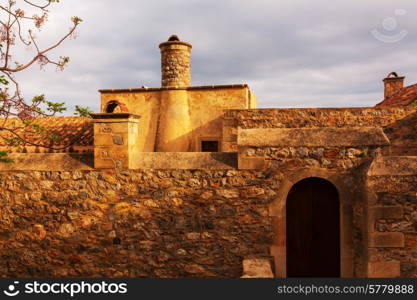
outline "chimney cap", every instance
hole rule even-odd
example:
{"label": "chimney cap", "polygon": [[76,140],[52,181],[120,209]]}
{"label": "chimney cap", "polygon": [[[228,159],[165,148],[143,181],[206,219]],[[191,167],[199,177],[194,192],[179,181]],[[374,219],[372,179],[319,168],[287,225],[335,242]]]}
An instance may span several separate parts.
{"label": "chimney cap", "polygon": [[191,50],[192,46],[191,44],[180,40],[178,36],[174,34],[172,35],[171,35],[167,41],[160,44],[159,47],[160,48],[165,47],[163,46],[176,45],[183,45],[189,47]]}
{"label": "chimney cap", "polygon": [[169,41],[180,41],[179,37],[178,36],[174,34],[175,35],[171,35],[168,40]]}
{"label": "chimney cap", "polygon": [[388,74],[387,77],[388,78],[396,77],[397,79],[399,77],[397,73],[396,72],[392,72]]}
{"label": "chimney cap", "polygon": [[397,72],[390,72],[387,76],[383,81],[391,81],[402,80],[406,77],[404,76],[399,76]]}

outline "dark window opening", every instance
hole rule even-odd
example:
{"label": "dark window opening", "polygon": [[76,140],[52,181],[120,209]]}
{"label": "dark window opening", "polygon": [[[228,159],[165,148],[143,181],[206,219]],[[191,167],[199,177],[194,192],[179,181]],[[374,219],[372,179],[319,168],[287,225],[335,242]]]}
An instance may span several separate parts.
{"label": "dark window opening", "polygon": [[108,103],[108,104],[106,108],[106,113],[114,113],[119,106],[117,102],[112,102]]}
{"label": "dark window opening", "polygon": [[201,144],[201,151],[204,152],[219,152],[219,142],[217,141],[202,141]]}

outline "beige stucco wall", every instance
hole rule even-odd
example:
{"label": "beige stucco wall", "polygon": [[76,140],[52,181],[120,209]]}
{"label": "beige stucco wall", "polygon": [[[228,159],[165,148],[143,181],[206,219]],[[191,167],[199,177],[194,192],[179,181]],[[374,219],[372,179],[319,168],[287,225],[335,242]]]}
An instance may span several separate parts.
{"label": "beige stucco wall", "polygon": [[[127,90],[106,92],[101,93],[101,111],[105,112],[107,104],[112,101],[116,101],[125,105],[129,113],[141,116],[139,128],[139,134],[137,144],[137,149],[144,152],[163,151],[176,152],[180,151],[187,152],[199,152],[202,139],[222,141],[222,118],[224,109],[246,109],[256,107],[256,98],[250,91],[248,87],[243,86],[229,87],[216,86],[210,87],[195,87],[184,89],[152,89],[148,91],[139,89],[131,91]],[[171,112],[181,111],[181,118]],[[188,111],[189,121],[183,114]],[[184,140],[183,147],[177,144]],[[180,107],[173,107],[174,103]],[[169,145],[173,145],[171,150]]]}
{"label": "beige stucco wall", "polygon": [[249,108],[249,88],[228,88],[229,89],[195,90],[189,90],[189,101],[191,120],[191,132],[190,136],[192,148],[192,151],[200,151],[201,139],[211,139],[221,141],[222,139],[222,120],[223,110],[226,109]]}
{"label": "beige stucco wall", "polygon": [[160,104],[160,91],[145,91],[141,92],[134,92],[112,93],[101,93],[101,111],[104,113],[108,102],[117,101],[125,104],[129,112],[130,113],[141,116],[140,123],[140,133],[138,136],[137,145],[138,151],[149,152],[154,152],[155,142]]}

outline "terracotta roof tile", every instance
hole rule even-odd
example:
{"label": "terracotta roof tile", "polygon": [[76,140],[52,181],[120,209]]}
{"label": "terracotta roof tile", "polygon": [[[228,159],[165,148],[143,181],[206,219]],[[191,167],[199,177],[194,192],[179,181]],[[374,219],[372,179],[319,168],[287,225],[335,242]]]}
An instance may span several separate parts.
{"label": "terracotta roof tile", "polygon": [[[32,143],[53,146],[57,148],[68,145],[79,146],[93,146],[94,142],[93,129],[93,124],[92,119],[81,117],[39,117],[32,122],[41,126],[46,129],[47,134],[43,135],[34,133],[32,129],[30,130],[22,128],[17,130],[17,133],[24,139]],[[20,119],[16,118],[11,118],[7,120],[7,128],[15,127],[21,126],[22,123]],[[49,137],[52,135],[58,136],[59,140],[52,142]],[[11,137],[11,133],[4,132],[0,132],[0,136]],[[7,142],[0,138],[0,146],[7,146]],[[3,123],[5,119],[0,119],[0,127]]]}
{"label": "terracotta roof tile", "polygon": [[417,100],[417,84],[416,84],[403,88],[396,93],[392,96],[384,100],[376,105],[376,107],[380,107],[401,106],[406,106],[411,104],[415,101]]}

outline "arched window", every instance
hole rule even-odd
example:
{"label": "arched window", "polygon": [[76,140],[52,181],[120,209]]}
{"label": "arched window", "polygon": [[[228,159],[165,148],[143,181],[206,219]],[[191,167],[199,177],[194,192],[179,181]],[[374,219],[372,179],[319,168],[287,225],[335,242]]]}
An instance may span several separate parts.
{"label": "arched window", "polygon": [[106,113],[116,113],[121,112],[121,109],[119,103],[115,101],[111,101],[107,104],[106,109]]}

